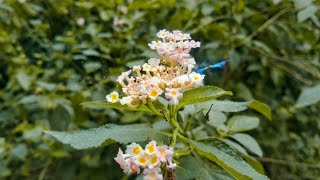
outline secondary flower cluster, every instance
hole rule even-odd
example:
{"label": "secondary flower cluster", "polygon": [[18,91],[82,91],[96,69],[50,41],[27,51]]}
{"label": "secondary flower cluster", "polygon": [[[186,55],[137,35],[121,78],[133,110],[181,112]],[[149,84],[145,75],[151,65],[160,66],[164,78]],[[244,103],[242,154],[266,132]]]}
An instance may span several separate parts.
{"label": "secondary flower cluster", "polygon": [[[196,63],[189,53],[192,48],[200,47],[200,42],[197,42],[191,39],[190,35],[177,30],[173,31],[172,33],[166,30],[162,30],[157,33],[157,36],[162,40],[152,42],[148,44],[150,48],[156,50],[160,58],[152,58],[146,63],[141,66],[134,66],[131,70],[124,72],[117,78],[117,82],[121,85],[123,94],[126,95],[123,98],[119,99],[119,93],[115,91],[106,96],[108,102],[112,102],[112,103],[120,101],[122,105],[127,104],[129,107],[134,108],[141,104],[145,104],[150,101],[155,101],[159,95],[164,94],[165,98],[169,100],[169,104],[174,105],[178,104],[183,95],[182,92],[188,89],[204,85],[203,84],[204,75],[192,71],[192,70]],[[134,72],[134,76],[130,74]]]}
{"label": "secondary flower cluster", "polygon": [[124,173],[133,174],[140,174],[140,168],[144,168],[143,172],[145,176],[144,175],[144,180],[162,180],[163,178],[161,171],[161,167],[171,171],[175,170],[176,164],[172,162],[173,148],[166,145],[161,146],[157,146],[156,141],[153,140],[146,145],[145,149],[143,149],[139,144],[133,143],[127,146],[127,148],[124,155],[120,147],[116,158],[114,158],[115,160],[120,166],[123,170]]}

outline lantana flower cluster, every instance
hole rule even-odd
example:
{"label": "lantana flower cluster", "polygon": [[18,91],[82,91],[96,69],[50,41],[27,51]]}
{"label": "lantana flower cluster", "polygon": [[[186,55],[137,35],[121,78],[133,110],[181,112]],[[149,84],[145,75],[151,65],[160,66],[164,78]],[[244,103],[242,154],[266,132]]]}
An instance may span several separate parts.
{"label": "lantana flower cluster", "polygon": [[141,66],[133,66],[133,68],[128,71],[124,72],[117,78],[117,82],[121,85],[124,96],[119,99],[119,93],[115,91],[106,96],[107,101],[114,103],[119,101],[123,105],[127,105],[133,109],[142,104],[146,104],[151,101],[155,101],[159,95],[164,95],[171,105],[177,105],[182,97],[185,90],[196,87],[202,86],[203,84],[204,75],[197,73],[192,70],[196,63],[189,53],[191,49],[200,47],[200,42],[197,42],[191,39],[190,35],[177,30],[170,32],[164,29],[158,32],[157,36],[161,39],[148,44],[151,49],[156,50],[159,56],[158,58],[152,58],[146,63]]}
{"label": "lantana flower cluster", "polygon": [[123,151],[119,148],[117,156],[115,160],[120,166],[123,170],[124,173],[133,174],[140,174],[142,168],[143,168],[144,180],[162,180],[163,176],[161,172],[161,168],[166,169],[172,172],[176,169],[176,164],[172,162],[173,158],[173,148],[166,145],[160,146],[157,145],[156,141],[152,140],[146,145],[144,150],[139,144],[132,142],[127,148],[124,155]]}

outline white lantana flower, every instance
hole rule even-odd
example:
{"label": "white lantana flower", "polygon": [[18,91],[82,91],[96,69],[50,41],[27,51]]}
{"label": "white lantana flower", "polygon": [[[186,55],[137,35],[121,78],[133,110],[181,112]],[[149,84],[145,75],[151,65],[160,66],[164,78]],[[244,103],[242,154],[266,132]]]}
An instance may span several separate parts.
{"label": "white lantana flower", "polygon": [[153,99],[153,101],[157,99],[158,96],[162,94],[163,91],[159,88],[153,88],[152,90],[151,88],[148,94],[148,96],[152,101]]}
{"label": "white lantana flower", "polygon": [[160,161],[163,162],[169,161],[170,163],[172,160],[173,152],[173,148],[171,147],[169,147],[166,145],[162,146],[159,146],[158,149],[157,156],[158,156]]}
{"label": "white lantana flower", "polygon": [[129,170],[128,173],[137,174],[141,173],[140,172],[140,168],[139,166],[135,161],[135,159],[131,157],[132,158],[129,158],[126,160],[127,164]]}
{"label": "white lantana flower", "polygon": [[196,87],[204,85],[203,84],[203,80],[205,75],[200,74],[195,72],[193,72],[189,75],[193,82],[195,83]]}
{"label": "white lantana flower", "polygon": [[106,96],[107,101],[113,103],[117,102],[119,100],[119,96],[118,92],[114,91],[113,92]]}
{"label": "white lantana flower", "polygon": [[149,156],[148,161],[148,168],[154,168],[155,167],[160,163],[159,158],[156,153],[155,155],[154,153],[154,155]]}
{"label": "white lantana flower", "polygon": [[125,159],[125,158],[129,156],[122,153],[124,152],[119,148],[119,150],[116,158],[114,158],[115,160],[120,166],[122,168],[124,172],[125,173],[129,172],[129,168]]}
{"label": "white lantana flower", "polygon": [[145,177],[144,175],[144,180],[163,180],[163,177],[161,173],[161,169],[159,168],[155,168],[153,169],[145,169],[144,171]]}
{"label": "white lantana flower", "polygon": [[167,37],[169,33],[166,29],[162,29],[164,30],[161,30],[156,34],[158,37],[163,39]]}
{"label": "white lantana flower", "polygon": [[129,145],[127,147],[126,153],[131,155],[132,156],[137,156],[143,153],[143,150],[141,146],[140,145],[133,142],[134,143],[132,143]]}
{"label": "white lantana flower", "polygon": [[150,180],[159,180],[163,179],[160,167],[164,170],[168,170],[172,173],[175,169],[177,165],[172,162],[173,148],[166,145],[161,146],[157,146],[157,142],[153,140],[148,143],[143,150],[140,145],[134,142],[128,145],[124,155],[120,148],[116,158],[114,158],[126,174],[139,174],[141,170],[140,168],[144,168],[144,179]]}
{"label": "white lantana flower", "polygon": [[141,154],[141,155],[137,157],[137,164],[138,164],[143,167],[147,166],[148,160],[148,155],[145,153]]}
{"label": "white lantana flower", "polygon": [[146,63],[144,64],[143,65],[143,71],[151,71],[152,70],[152,66]]}
{"label": "white lantana flower", "polygon": [[157,152],[157,148],[156,141],[152,140],[154,141],[151,141],[147,144],[145,148],[145,152],[149,155],[155,154]]}
{"label": "white lantana flower", "polygon": [[[157,35],[161,40],[153,41],[147,45],[151,48],[157,51],[159,58],[150,58],[147,63],[145,63],[141,66],[135,66],[130,70],[122,73],[117,79],[117,81],[122,88],[122,93],[126,96],[119,99],[119,97],[113,100],[109,98],[108,102],[116,102],[119,100],[122,105],[128,105],[128,107],[134,109],[142,105],[156,100],[158,96],[164,95],[171,105],[175,105],[179,104],[179,99],[181,99],[185,90],[196,87],[202,86],[204,75],[192,71],[196,63],[189,53],[192,48],[200,47],[200,43],[191,39],[190,34],[186,34],[178,30],[170,32],[164,29],[158,32]],[[134,75],[131,75],[132,71]]]}
{"label": "white lantana flower", "polygon": [[127,97],[124,97],[121,99],[120,100],[121,105],[125,105],[132,104],[130,103],[134,100],[129,96],[125,96]]}
{"label": "white lantana flower", "polygon": [[174,105],[178,105],[180,97],[181,99],[183,95],[182,93],[181,93],[179,88],[166,88],[166,91],[165,96],[168,100],[169,98],[169,104]]}

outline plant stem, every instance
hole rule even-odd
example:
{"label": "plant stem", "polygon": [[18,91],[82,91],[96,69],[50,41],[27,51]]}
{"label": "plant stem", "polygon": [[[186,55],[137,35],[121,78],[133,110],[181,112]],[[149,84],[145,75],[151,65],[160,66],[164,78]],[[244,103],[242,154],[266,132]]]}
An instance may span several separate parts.
{"label": "plant stem", "polygon": [[170,145],[172,147],[174,147],[176,143],[177,133],[178,133],[178,129],[175,129],[173,133],[173,137]]}

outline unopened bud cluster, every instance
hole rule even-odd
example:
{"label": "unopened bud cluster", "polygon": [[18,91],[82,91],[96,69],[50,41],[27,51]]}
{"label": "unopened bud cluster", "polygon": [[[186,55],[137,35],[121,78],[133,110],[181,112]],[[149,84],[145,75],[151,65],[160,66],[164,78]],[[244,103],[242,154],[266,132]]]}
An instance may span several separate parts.
{"label": "unopened bud cluster", "polygon": [[150,101],[155,101],[157,97],[163,94],[166,99],[169,100],[169,104],[174,105],[178,104],[183,95],[182,92],[188,89],[204,85],[203,84],[204,75],[197,73],[192,70],[196,63],[189,53],[192,48],[200,47],[200,42],[197,42],[191,39],[190,35],[177,30],[170,32],[166,30],[162,30],[157,33],[157,36],[162,40],[152,42],[148,44],[150,48],[156,50],[160,58],[152,58],[146,63],[141,66],[134,66],[131,70],[124,72],[117,78],[117,82],[121,85],[124,96],[120,99],[119,97],[119,93],[115,91],[106,96],[108,102],[119,102],[123,105],[127,104],[129,107],[134,108],[142,104],[146,104]]}
{"label": "unopened bud cluster", "polygon": [[124,173],[133,174],[140,174],[141,168],[145,169],[143,170],[144,176],[144,180],[162,180],[163,176],[161,172],[161,168],[172,172],[176,169],[176,164],[172,162],[173,158],[173,148],[166,145],[160,146],[157,145],[156,141],[153,140],[146,145],[144,150],[139,144],[133,143],[128,145],[124,155],[123,150],[119,149],[116,159],[115,160],[120,166],[123,170]]}

